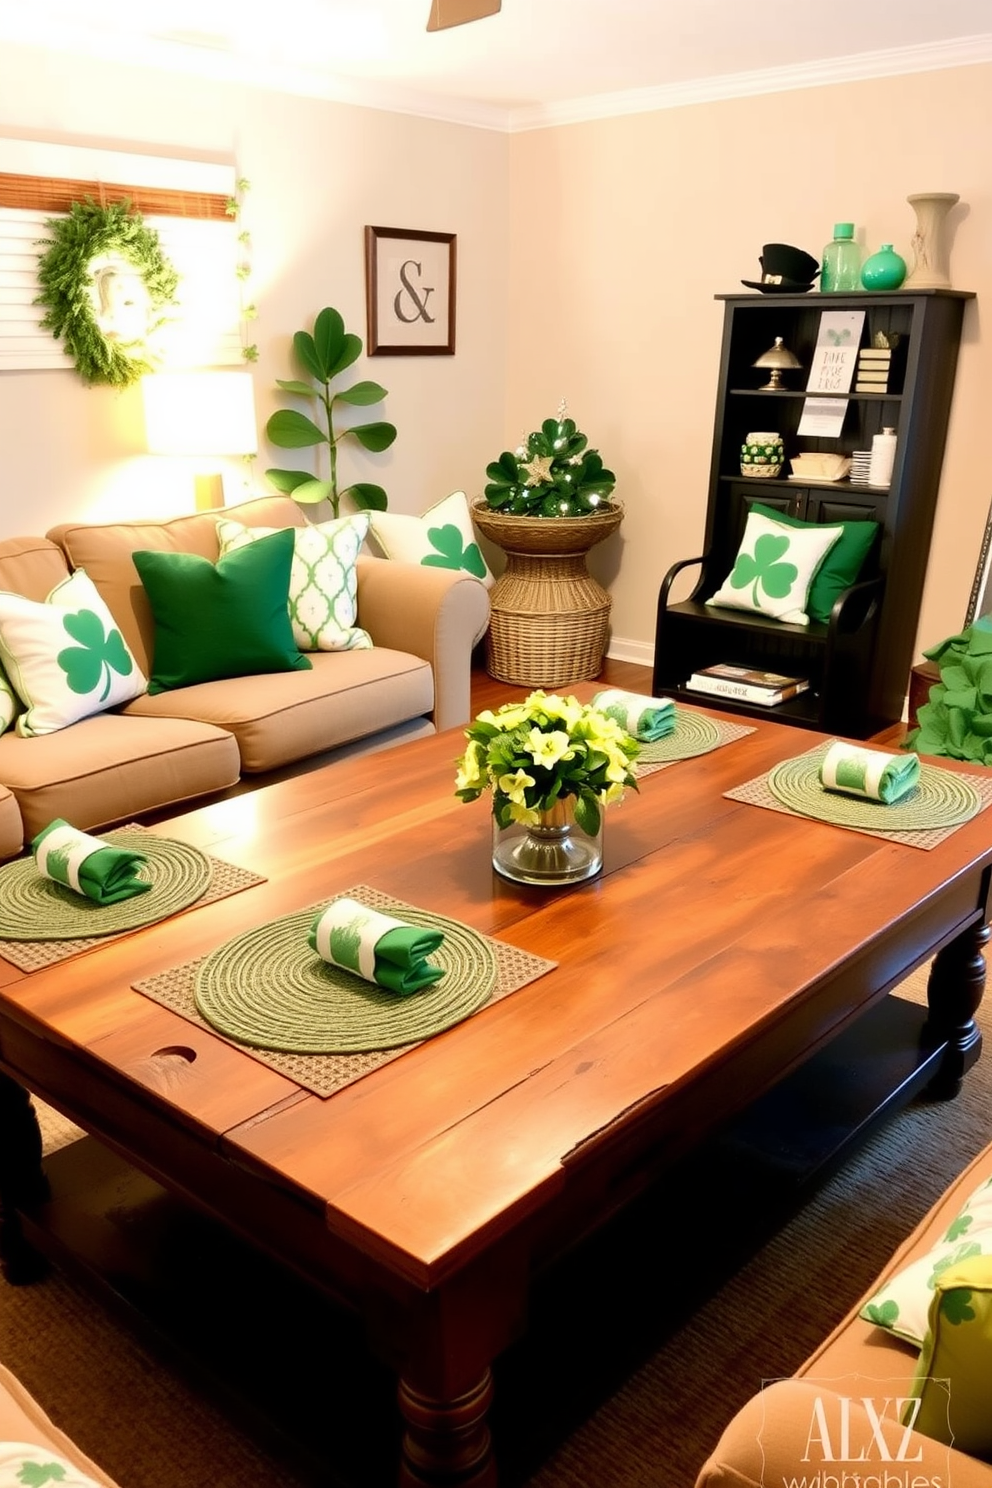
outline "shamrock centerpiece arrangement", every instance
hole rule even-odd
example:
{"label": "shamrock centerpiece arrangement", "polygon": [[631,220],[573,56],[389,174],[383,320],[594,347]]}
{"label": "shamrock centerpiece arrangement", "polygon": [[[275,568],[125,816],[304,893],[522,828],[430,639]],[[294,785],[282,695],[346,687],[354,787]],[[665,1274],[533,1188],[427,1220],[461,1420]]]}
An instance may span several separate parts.
{"label": "shamrock centerpiece arrangement", "polygon": [[492,792],[493,832],[493,866],[505,877],[528,883],[573,883],[592,876],[602,867],[602,810],[622,798],[626,787],[636,787],[634,764],[640,746],[613,717],[574,698],[534,691],[524,701],[481,712],[465,731],[468,745],[458,764],[455,794],[464,802],[476,801],[487,789]]}
{"label": "shamrock centerpiece arrangement", "polygon": [[608,638],[611,595],[586,568],[586,553],[615,532],[623,520],[623,506],[612,498],[616,479],[561,403],[557,414],[523,439],[516,451],[505,451],[488,466],[484,496],[473,503],[471,516],[478,531],[504,551],[507,563],[491,594],[491,617],[486,639],[487,668],[491,675],[518,686],[560,687],[599,676]]}
{"label": "shamrock centerpiece arrangement", "polygon": [[545,419],[540,429],[529,434],[515,452],[505,451],[486,467],[488,480],[484,494],[490,508],[507,514],[554,518],[588,515],[610,505],[616,477],[604,465],[598,450],[588,448],[588,439],[566,415],[563,402],[556,418]]}

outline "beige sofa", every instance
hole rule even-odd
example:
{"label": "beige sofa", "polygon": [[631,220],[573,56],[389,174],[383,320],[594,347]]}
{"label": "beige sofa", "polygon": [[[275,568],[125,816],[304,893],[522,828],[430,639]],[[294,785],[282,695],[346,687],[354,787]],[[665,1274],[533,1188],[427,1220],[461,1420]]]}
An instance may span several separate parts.
{"label": "beige sofa", "polygon": [[[992,1176],[992,1144],[969,1164],[889,1261],[874,1285],[791,1379],[769,1384],[736,1414],[698,1476],[696,1488],[765,1488],[803,1482],[828,1488],[992,1488],[992,1465],[898,1424],[891,1405],[882,1417],[883,1402],[906,1394],[918,1360],[918,1350],[858,1316],[860,1307],[882,1284],[941,1241],[971,1195]],[[885,1459],[870,1412],[883,1419],[880,1429],[889,1457]],[[826,1461],[825,1440],[834,1458]]]}
{"label": "beige sofa", "polygon": [[[245,779],[257,783],[294,769],[459,725],[469,720],[471,651],[488,622],[489,598],[483,584],[461,573],[362,556],[358,560],[358,623],[373,636],[372,650],[309,653],[313,669],[213,681],[144,696],[53,733],[25,739],[9,728],[0,738],[0,858],[13,856],[52,819],[60,815],[82,829],[101,828],[238,786]],[[40,601],[73,569],[83,568],[95,584],[145,675],[151,671],[154,629],[150,606],[131,557],[136,549],[188,552],[216,561],[219,548],[214,515],[203,513],[170,521],[108,524],[72,523],[56,527],[44,538],[15,538],[0,542],[0,588]],[[247,526],[300,526],[306,521],[298,506],[288,499],[263,497],[224,512]]]}

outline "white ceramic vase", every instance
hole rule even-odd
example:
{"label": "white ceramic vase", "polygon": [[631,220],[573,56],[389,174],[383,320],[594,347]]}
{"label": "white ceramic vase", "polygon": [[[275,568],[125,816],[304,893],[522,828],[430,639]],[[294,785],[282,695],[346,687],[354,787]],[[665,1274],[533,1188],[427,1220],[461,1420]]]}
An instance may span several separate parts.
{"label": "white ceramic vase", "polygon": [[903,289],[950,288],[948,247],[944,227],[947,214],[960,199],[957,193],[923,193],[908,196],[907,200],[916,213],[917,225],[911,244],[914,258],[914,266],[904,282]]}

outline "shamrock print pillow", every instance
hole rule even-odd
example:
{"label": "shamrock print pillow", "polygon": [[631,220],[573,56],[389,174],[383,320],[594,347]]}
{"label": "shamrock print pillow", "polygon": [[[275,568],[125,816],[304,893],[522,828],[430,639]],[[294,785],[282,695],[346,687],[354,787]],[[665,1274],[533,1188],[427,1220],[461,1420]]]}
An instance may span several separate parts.
{"label": "shamrock print pillow", "polygon": [[975,1257],[992,1255],[992,1179],[986,1179],[969,1197],[942,1237],[922,1256],[908,1263],[901,1271],[889,1276],[860,1309],[861,1317],[921,1348],[927,1333],[929,1313],[936,1285],[944,1273]]}
{"label": "shamrock print pillow", "polygon": [[430,567],[438,567],[466,573],[491,587],[495,581],[476,540],[467,497],[463,491],[455,491],[418,516],[375,511],[371,513],[370,536],[384,557]]}
{"label": "shamrock print pillow", "polygon": [[16,718],[15,731],[27,737],[54,732],[74,722],[127,701],[145,692],[147,683],[104,601],[82,568],[57,585],[41,604],[10,592],[0,592],[0,662],[25,708]]}
{"label": "shamrock print pillow", "polygon": [[18,1442],[0,1442],[0,1488],[99,1488],[97,1482],[65,1458],[40,1445]]}
{"label": "shamrock print pillow", "polygon": [[748,515],[743,538],[732,571],[717,592],[707,601],[707,605],[754,611],[791,624],[808,625],[806,602],[814,576],[827,554],[843,534],[843,524],[796,528],[781,523],[752,510]]}

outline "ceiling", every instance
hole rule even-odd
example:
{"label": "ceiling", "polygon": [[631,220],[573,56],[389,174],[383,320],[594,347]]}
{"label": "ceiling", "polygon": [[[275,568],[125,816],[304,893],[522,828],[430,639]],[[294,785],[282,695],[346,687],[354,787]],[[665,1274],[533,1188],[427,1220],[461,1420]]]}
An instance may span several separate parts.
{"label": "ceiling", "polygon": [[31,0],[23,5],[0,0],[0,39],[161,67],[184,74],[235,79],[285,90],[509,130],[695,101],[992,60],[989,0],[900,0],[898,7],[852,0],[617,0],[503,0],[500,14],[445,31],[426,33],[429,0],[294,0],[281,7],[250,0],[85,0]]}

